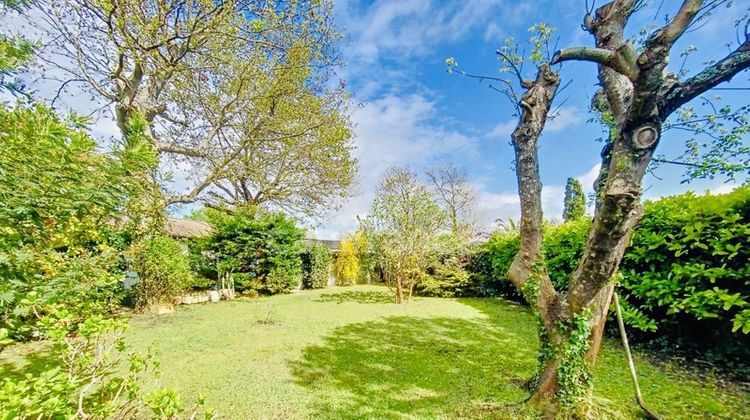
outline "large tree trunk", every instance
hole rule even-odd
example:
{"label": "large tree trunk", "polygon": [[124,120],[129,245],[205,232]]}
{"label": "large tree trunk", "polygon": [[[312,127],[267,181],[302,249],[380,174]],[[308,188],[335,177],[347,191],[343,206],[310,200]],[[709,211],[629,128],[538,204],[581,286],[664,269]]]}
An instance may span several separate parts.
{"label": "large tree trunk", "polygon": [[520,247],[509,268],[508,277],[522,293],[534,311],[539,321],[539,364],[537,372],[529,383],[532,393],[532,400],[544,407],[544,411],[553,416],[558,411],[556,397],[559,393],[558,368],[563,362],[558,350],[563,349],[568,337],[557,328],[564,316],[559,307],[559,295],[555,290],[547,272],[542,251],[543,231],[543,217],[541,197],[542,186],[539,174],[538,150],[538,140],[544,126],[552,102],[559,86],[559,77],[545,63],[539,67],[535,81],[521,81],[526,90],[520,101],[521,115],[519,123],[512,135],[521,210],[520,231]]}
{"label": "large tree trunk", "polygon": [[652,156],[661,139],[662,125],[669,114],[681,105],[750,66],[750,32],[745,34],[745,40],[737,50],[685,82],[677,83],[664,74],[671,46],[690,26],[704,4],[702,0],[684,0],[677,14],[663,27],[654,32],[640,55],[623,36],[624,27],[638,3],[633,0],[615,0],[598,9],[595,18],[587,16],[583,25],[595,36],[597,48],[570,48],[556,53],[553,63],[569,60],[593,61],[599,63],[599,75],[607,100],[607,109],[617,122],[613,137],[602,153],[602,170],[596,186],[598,197],[593,223],[589,231],[584,254],[572,277],[569,287],[552,317],[560,327],[548,335],[552,347],[539,374],[538,394],[551,396],[554,389],[554,400],[557,406],[574,409],[573,413],[585,407],[580,400],[590,389],[590,370],[596,361],[608,308],[614,286],[612,281],[628,245],[632,231],[642,215],[641,184]]}

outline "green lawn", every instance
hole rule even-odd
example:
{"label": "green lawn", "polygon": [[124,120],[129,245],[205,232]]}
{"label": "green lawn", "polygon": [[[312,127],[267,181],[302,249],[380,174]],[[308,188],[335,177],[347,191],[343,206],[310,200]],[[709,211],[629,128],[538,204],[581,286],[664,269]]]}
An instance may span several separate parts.
{"label": "green lawn", "polygon": [[[267,298],[182,307],[171,315],[140,315],[133,318],[128,335],[129,341],[137,350],[156,344],[163,373],[160,385],[174,387],[188,402],[201,393],[223,418],[457,418],[519,418],[531,415],[516,403],[527,397],[520,385],[534,370],[536,338],[533,318],[527,309],[499,299],[449,299],[419,298],[407,305],[394,304],[385,288],[360,286],[304,292]],[[637,361],[645,399],[656,411],[668,418],[750,418],[750,394],[735,388],[722,388],[714,382],[691,375],[674,366],[654,366],[640,356]],[[640,413],[635,407],[623,352],[616,340],[606,342],[595,375],[595,402],[601,418],[638,418]],[[22,364],[17,351],[13,365]]]}
{"label": "green lawn", "polygon": [[[360,286],[356,287],[300,292],[290,295],[181,308],[172,315],[134,317],[129,339],[136,348],[158,345],[163,373],[162,384],[178,389],[187,399],[202,393],[224,418],[277,418],[322,417],[326,418],[467,417],[509,418],[518,416],[520,408],[515,404],[527,396],[519,385],[534,371],[535,331],[531,313],[522,307],[497,299],[442,299],[420,298],[407,305],[392,304],[386,288]],[[656,411],[671,418],[750,418],[750,394],[736,389],[723,389],[712,383],[694,378],[675,367],[656,367],[639,357],[638,364],[644,396]],[[634,405],[623,352],[616,341],[607,342],[595,373],[595,403],[608,417],[638,418],[639,412]]]}

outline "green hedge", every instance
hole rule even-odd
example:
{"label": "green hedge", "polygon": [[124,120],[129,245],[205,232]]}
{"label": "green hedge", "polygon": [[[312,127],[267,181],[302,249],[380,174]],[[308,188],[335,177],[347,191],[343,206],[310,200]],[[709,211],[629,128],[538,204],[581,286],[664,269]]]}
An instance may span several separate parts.
{"label": "green hedge", "polygon": [[139,280],[135,287],[134,302],[137,309],[153,304],[168,304],[191,284],[193,277],[188,259],[177,241],[165,235],[157,235],[136,241],[131,246],[128,251],[134,271],[138,273]]}
{"label": "green hedge", "polygon": [[[625,321],[639,332],[638,339],[668,338],[680,341],[680,345],[704,348],[706,358],[720,358],[727,363],[750,358],[750,269],[748,262],[750,247],[744,246],[750,236],[750,186],[743,186],[728,194],[698,196],[690,193],[645,203],[645,216],[637,226],[620,268],[622,279],[619,289],[625,309]],[[582,255],[590,220],[584,219],[545,228],[544,248],[550,275],[558,290],[563,290]],[[499,284],[493,289],[502,295],[513,297],[517,295],[505,277],[511,261],[518,249],[518,233],[495,234],[488,242],[485,251],[489,256],[490,264],[473,276],[478,278],[489,277]]]}
{"label": "green hedge", "polygon": [[306,289],[318,289],[327,287],[332,263],[332,257],[330,249],[325,245],[318,243],[311,243],[306,246],[305,251],[302,255],[302,287]]}
{"label": "green hedge", "polygon": [[[303,251],[302,240],[304,233],[289,216],[279,213],[262,211],[251,208],[236,208],[231,214],[217,210],[209,209],[204,211],[206,217],[215,228],[214,234],[191,243],[191,264],[201,276],[211,279],[217,278],[217,272],[231,273],[235,281],[235,288],[240,292],[253,291],[264,294],[288,293],[299,285],[302,272],[301,255]],[[212,259],[207,258],[209,254]]]}

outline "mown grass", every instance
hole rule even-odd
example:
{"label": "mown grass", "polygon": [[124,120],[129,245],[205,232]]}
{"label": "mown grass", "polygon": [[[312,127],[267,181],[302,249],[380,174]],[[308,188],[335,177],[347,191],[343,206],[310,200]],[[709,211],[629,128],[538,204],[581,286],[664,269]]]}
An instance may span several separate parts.
{"label": "mown grass", "polygon": [[[133,347],[143,349],[154,343],[160,350],[162,372],[161,385],[173,387],[188,401],[200,394],[225,418],[509,418],[534,417],[534,413],[519,404],[527,395],[521,385],[535,369],[535,324],[529,310],[499,299],[444,299],[418,298],[406,305],[394,304],[384,288],[358,286],[354,287],[300,292],[285,296],[184,307],[171,315],[134,317],[128,338]],[[750,395],[734,386],[722,388],[716,380],[697,378],[671,363],[655,365],[640,355],[636,357],[644,396],[653,409],[668,418],[750,418]],[[634,403],[624,355],[617,341],[606,342],[595,372],[595,404],[600,418],[637,418],[641,415]]]}

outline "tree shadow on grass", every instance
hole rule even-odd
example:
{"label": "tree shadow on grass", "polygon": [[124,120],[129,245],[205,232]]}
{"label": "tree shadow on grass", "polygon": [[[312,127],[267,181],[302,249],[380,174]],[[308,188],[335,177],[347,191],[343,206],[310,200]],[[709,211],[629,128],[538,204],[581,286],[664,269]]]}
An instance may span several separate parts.
{"label": "tree shadow on grass", "polygon": [[331,302],[340,304],[347,302],[352,302],[366,304],[371,304],[376,303],[380,304],[385,303],[394,303],[394,297],[392,293],[381,291],[347,291],[345,292],[321,294],[318,299],[315,300],[318,302]]}
{"label": "tree shadow on grass", "polygon": [[431,417],[486,417],[505,418],[522,416],[523,407],[503,406],[521,401],[528,395],[521,388],[521,381],[530,376],[535,366],[535,346],[510,329],[486,319],[426,318],[395,316],[376,321],[348,325],[337,329],[319,345],[305,348],[301,359],[292,363],[292,371],[297,383],[310,391],[311,409],[316,417],[339,418],[394,418],[406,416]]}
{"label": "tree shadow on grass", "polygon": [[[10,379],[15,381],[23,379],[28,373],[36,377],[45,372],[54,368],[61,366],[62,363],[59,356],[54,355],[48,348],[40,348],[35,351],[15,356],[11,361],[4,360],[0,361],[0,377]],[[7,359],[9,355],[4,355]]]}

